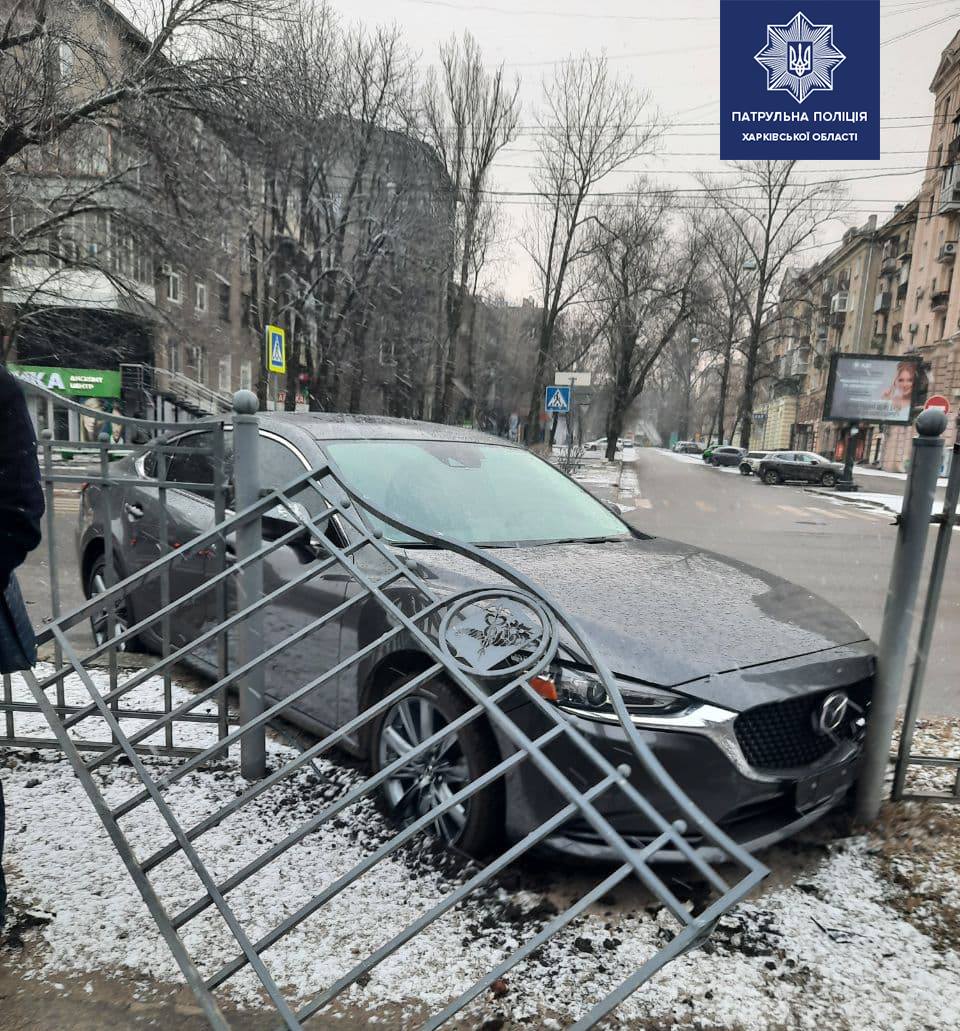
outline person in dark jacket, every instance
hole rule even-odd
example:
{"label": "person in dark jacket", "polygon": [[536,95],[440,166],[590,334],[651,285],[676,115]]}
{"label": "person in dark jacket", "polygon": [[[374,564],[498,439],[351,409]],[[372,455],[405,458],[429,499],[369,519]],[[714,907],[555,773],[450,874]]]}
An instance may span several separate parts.
{"label": "person in dark jacket", "polygon": [[[0,674],[29,668],[36,660],[35,639],[14,572],[41,539],[41,520],[45,510],[37,454],[37,443],[23,393],[17,381],[5,367],[0,364]],[[0,930],[5,922],[6,890],[2,867],[5,816],[2,786],[0,782]]]}

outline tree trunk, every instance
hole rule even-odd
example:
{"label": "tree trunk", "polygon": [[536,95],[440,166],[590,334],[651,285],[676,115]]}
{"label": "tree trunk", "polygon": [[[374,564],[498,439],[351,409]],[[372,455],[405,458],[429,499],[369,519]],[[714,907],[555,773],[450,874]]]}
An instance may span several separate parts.
{"label": "tree trunk", "polygon": [[529,413],[527,418],[525,439],[528,446],[539,441],[539,417],[542,397],[545,386],[545,372],[549,355],[547,349],[550,339],[549,328],[545,325],[541,325],[532,386],[531,392]]}

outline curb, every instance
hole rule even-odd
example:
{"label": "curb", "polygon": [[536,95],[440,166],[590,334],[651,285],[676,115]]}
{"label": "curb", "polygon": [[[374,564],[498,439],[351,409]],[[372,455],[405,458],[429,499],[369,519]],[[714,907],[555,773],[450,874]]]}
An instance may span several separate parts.
{"label": "curb", "polygon": [[896,511],[883,503],[859,497],[855,493],[847,494],[842,492],[838,493],[832,490],[813,488],[804,488],[803,493],[823,496],[849,504],[856,504],[862,507],[868,507],[898,515]]}

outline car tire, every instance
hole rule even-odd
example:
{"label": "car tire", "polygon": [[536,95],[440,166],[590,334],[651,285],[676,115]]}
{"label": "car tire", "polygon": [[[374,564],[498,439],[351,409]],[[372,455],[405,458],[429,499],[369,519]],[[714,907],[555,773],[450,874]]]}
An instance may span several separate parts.
{"label": "car tire", "polygon": [[825,472],[821,477],[820,482],[822,486],[830,488],[835,486],[837,482],[837,477],[835,473],[831,472]]}
{"label": "car tire", "polygon": [[715,456],[710,458],[710,461],[712,466],[716,468],[720,466],[720,459]]}
{"label": "car tire", "polygon": [[[453,744],[447,745],[445,739],[414,760],[416,774],[399,769],[396,776],[385,781],[379,792],[380,805],[389,817],[402,826],[409,825],[434,806],[447,791],[454,793],[495,766],[499,758],[493,734],[481,715],[455,731]],[[391,728],[407,744],[418,744],[472,708],[465,696],[444,680],[436,679],[418,687],[386,709],[373,724],[369,738],[369,762],[374,773],[381,771],[401,754],[401,744],[386,735]],[[450,810],[427,828],[447,846],[474,856],[482,856],[494,850],[502,839],[504,804],[502,779],[473,794],[454,810]],[[387,693],[395,691],[408,677],[389,686]],[[429,733],[421,732],[424,715],[428,721]],[[423,782],[429,771],[433,776],[429,782]]]}
{"label": "car tire", "polygon": [[776,470],[768,469],[763,475],[763,482],[768,485],[778,485],[783,481],[780,475]]}
{"label": "car tire", "polygon": [[[84,594],[87,599],[91,599],[106,590],[106,555],[100,554],[92,563],[84,585]],[[102,611],[92,613],[90,617],[91,633],[96,644],[100,645],[106,641],[107,621],[107,611],[105,607]],[[127,602],[121,602],[115,612],[114,635],[121,633],[131,625],[132,619]],[[118,651],[143,651],[145,646],[138,635],[116,646]],[[123,578],[114,568],[113,582]]]}
{"label": "car tire", "polygon": [[748,477],[752,475],[752,471],[749,466],[740,466],[740,472],[742,476]]}

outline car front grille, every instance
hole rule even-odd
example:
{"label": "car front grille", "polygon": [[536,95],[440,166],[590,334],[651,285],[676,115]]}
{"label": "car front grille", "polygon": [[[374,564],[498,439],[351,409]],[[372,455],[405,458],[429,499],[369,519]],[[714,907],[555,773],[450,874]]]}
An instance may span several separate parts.
{"label": "car front grille", "polygon": [[865,713],[870,691],[870,682],[863,682],[843,689],[852,702],[843,723],[834,735],[826,735],[817,730],[817,721],[824,699],[833,692],[828,691],[782,702],[766,704],[744,712],[735,719],[734,728],[737,739],[747,761],[753,768],[765,770],[786,770],[809,765],[824,758],[843,743],[858,739],[863,726],[858,722]]}

